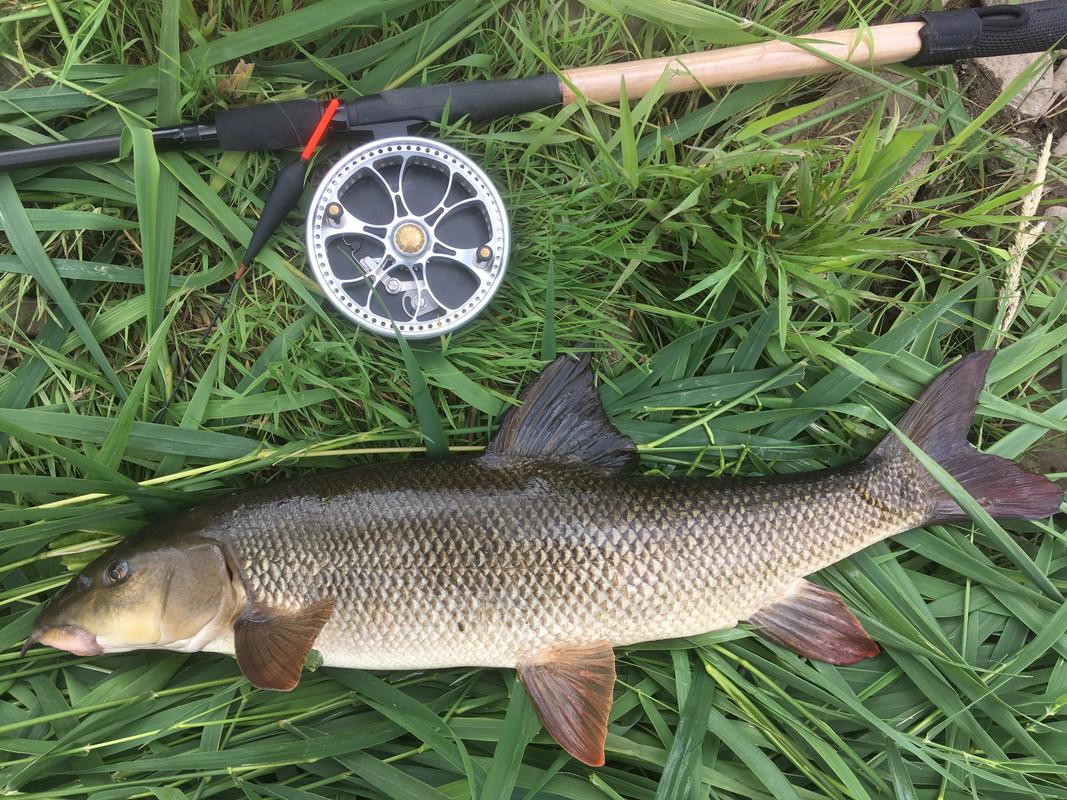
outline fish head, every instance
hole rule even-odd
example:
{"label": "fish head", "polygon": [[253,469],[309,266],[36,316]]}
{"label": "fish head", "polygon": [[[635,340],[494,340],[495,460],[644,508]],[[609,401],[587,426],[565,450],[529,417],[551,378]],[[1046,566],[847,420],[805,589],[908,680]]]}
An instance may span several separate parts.
{"label": "fish head", "polygon": [[219,542],[208,537],[186,534],[167,521],[150,525],[95,559],[48,603],[36,620],[22,653],[37,641],[81,656],[146,648],[161,648],[185,651],[198,650],[231,631],[241,590]]}

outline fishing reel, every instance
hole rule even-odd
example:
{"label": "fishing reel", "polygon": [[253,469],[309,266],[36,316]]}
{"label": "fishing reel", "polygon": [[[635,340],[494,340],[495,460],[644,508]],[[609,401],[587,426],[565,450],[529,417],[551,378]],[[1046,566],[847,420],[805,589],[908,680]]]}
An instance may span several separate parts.
{"label": "fishing reel", "polygon": [[509,252],[508,218],[500,196],[487,175],[465,155],[442,143],[416,136],[400,136],[372,141],[348,153],[325,174],[312,199],[307,222],[306,239],[310,266],[321,288],[337,310],[358,325],[382,335],[419,339],[449,333],[470,321],[489,303],[503,280]]}

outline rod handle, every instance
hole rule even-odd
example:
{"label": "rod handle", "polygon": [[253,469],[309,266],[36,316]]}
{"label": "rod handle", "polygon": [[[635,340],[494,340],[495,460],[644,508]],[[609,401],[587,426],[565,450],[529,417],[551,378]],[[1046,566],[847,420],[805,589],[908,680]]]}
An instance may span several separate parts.
{"label": "rod handle", "polygon": [[314,99],[303,99],[253,105],[229,110],[218,114],[214,121],[218,136],[218,145],[221,149],[254,152],[278,150],[304,146],[311,137],[325,109],[325,103]]}
{"label": "rod handle", "polygon": [[558,106],[562,103],[562,90],[559,78],[550,74],[517,79],[461,82],[394,89],[358,98],[345,104],[349,130],[401,123],[452,121],[467,118],[473,121],[483,121]]}
{"label": "rod handle", "polygon": [[[350,100],[334,117],[329,129],[333,133],[368,131],[394,125],[406,125],[468,118],[473,121],[483,121],[560,105],[561,99],[560,80],[554,75],[542,75],[522,79],[466,82],[394,89]],[[319,100],[295,100],[244,107],[220,113],[215,119],[219,148],[226,150],[259,151],[305,147],[321,118],[326,105]]]}
{"label": "rod handle", "polygon": [[597,102],[610,103],[618,101],[623,80],[629,100],[643,97],[667,74],[666,94],[833,72],[841,69],[835,61],[827,60],[826,56],[855,65],[868,68],[900,62],[913,57],[920,51],[922,22],[915,21],[853,29],[812,33],[795,43],[776,40],[644,60],[566,70],[563,74],[565,104],[574,102],[580,95]]}
{"label": "rod handle", "polygon": [[926,24],[920,32],[922,47],[918,55],[906,62],[910,66],[944,65],[963,59],[1027,53],[1043,52],[1061,45],[1067,36],[1067,3],[1062,0],[1044,0],[1039,2],[920,13],[907,18],[911,20],[923,20]]}

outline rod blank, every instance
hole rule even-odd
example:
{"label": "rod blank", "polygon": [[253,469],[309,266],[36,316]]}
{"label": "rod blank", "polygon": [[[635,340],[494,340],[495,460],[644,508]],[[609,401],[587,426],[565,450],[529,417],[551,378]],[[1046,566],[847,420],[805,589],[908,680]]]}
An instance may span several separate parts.
{"label": "rod blank", "polygon": [[[0,172],[35,166],[63,164],[91,160],[105,160],[118,157],[121,151],[121,135],[115,134],[90,138],[46,143],[0,152]],[[215,127],[208,125],[190,124],[152,130],[153,140],[156,148],[162,150],[198,146],[215,142],[217,138]]]}

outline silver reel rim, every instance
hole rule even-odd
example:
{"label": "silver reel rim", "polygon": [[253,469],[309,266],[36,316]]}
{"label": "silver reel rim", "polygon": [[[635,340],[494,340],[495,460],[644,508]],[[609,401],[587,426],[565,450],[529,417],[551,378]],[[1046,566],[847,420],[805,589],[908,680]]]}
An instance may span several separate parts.
{"label": "silver reel rim", "polygon": [[[454,331],[478,316],[499,289],[506,269],[510,241],[506,211],[499,193],[478,165],[452,147],[423,137],[405,136],[373,141],[350,152],[329,170],[317,188],[309,208],[306,237],[310,265],[318,283],[337,310],[358,325],[388,337],[395,337],[397,328],[406,339],[429,338]],[[434,185],[427,200],[421,186],[412,186],[414,177]],[[389,199],[368,209],[370,199]],[[441,198],[433,203],[432,194],[441,190]],[[358,211],[352,207],[357,199],[363,200]],[[365,193],[363,198],[352,196],[358,191]]]}

